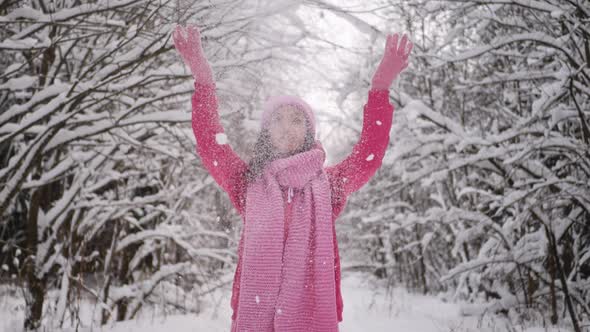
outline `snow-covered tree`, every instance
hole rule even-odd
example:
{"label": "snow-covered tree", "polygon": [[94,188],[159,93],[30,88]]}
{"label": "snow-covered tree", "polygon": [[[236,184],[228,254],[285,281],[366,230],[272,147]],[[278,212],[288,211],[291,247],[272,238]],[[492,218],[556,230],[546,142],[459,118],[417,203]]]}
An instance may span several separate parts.
{"label": "snow-covered tree", "polygon": [[[540,312],[540,319],[556,324],[562,317],[579,332],[579,321],[589,319],[590,226],[590,176],[589,49],[588,24],[590,9],[587,3],[578,1],[466,1],[376,1],[377,14],[371,19],[341,7],[340,15],[351,15],[377,30],[388,29],[387,21],[396,20],[412,33],[416,52],[409,70],[392,94],[396,106],[390,151],[374,182],[351,200],[345,219],[352,248],[367,252],[363,264],[372,268],[376,274],[425,292],[453,289],[456,295],[475,302],[485,296],[488,304],[465,309],[475,313],[504,312],[531,319]],[[351,82],[359,73],[351,71]]]}
{"label": "snow-covered tree", "polygon": [[202,27],[206,48],[216,75],[223,122],[232,126],[227,135],[239,152],[244,153],[246,140],[235,139],[250,132],[248,127],[239,124],[253,112],[262,80],[280,80],[279,74],[261,70],[266,62],[288,63],[281,55],[281,48],[291,44],[298,34],[259,33],[273,21],[293,19],[286,3],[268,7],[252,6],[252,1],[223,2],[128,0],[105,1],[99,0],[81,3],[74,1],[31,1],[7,2],[0,5],[0,72],[0,205],[3,273],[19,275],[26,290],[27,313],[25,328],[37,328],[40,324],[47,292],[51,289],[60,289],[55,303],[45,303],[53,326],[77,319],[74,297],[88,294],[103,308],[101,322],[134,318],[145,303],[156,301],[194,311],[199,309],[194,300],[221,274],[220,267],[233,265],[232,234],[220,222],[222,200],[213,201],[211,193],[219,193],[198,163],[190,130],[190,99],[194,88],[188,71],[174,51],[170,38],[170,30],[176,23],[196,22]]}

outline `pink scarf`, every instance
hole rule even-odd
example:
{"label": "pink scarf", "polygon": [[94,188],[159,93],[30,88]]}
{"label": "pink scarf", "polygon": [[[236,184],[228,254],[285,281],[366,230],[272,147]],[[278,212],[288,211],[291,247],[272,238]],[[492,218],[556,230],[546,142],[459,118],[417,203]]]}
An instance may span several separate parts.
{"label": "pink scarf", "polygon": [[[325,153],[320,143],[316,141],[316,147],[308,151],[273,161],[265,167],[263,174],[248,187],[246,198],[243,263],[240,281],[240,293],[238,301],[238,310],[234,330],[239,332],[338,331],[338,324],[336,308],[334,257],[330,184],[323,168]],[[294,204],[288,235],[285,240],[284,223],[284,204]],[[283,199],[281,186],[288,187],[291,203]]]}

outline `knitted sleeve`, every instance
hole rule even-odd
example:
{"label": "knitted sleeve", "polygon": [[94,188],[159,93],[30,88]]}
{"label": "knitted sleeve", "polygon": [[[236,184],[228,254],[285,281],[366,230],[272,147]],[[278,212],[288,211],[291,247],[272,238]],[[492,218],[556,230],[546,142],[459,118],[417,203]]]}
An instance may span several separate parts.
{"label": "knitted sleeve", "polygon": [[363,126],[360,139],[354,146],[350,155],[338,164],[327,167],[326,171],[331,181],[333,201],[341,202],[345,200],[347,196],[361,188],[375,173],[382,163],[389,141],[389,133],[391,128],[394,108],[389,102],[389,90],[382,90],[373,89],[369,91],[368,102],[364,107],[363,120]]}
{"label": "knitted sleeve", "polygon": [[228,194],[234,206],[243,215],[245,202],[245,172],[247,168],[246,164],[232,149],[228,143],[219,119],[217,98],[215,91],[215,85],[208,85],[195,82],[195,91],[192,98],[192,128],[196,139],[197,145],[196,149],[203,165],[209,172],[213,178]]}

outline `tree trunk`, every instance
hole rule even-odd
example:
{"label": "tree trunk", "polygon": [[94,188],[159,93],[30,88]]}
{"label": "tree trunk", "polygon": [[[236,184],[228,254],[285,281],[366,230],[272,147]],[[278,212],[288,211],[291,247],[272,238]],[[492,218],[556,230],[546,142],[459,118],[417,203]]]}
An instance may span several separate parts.
{"label": "tree trunk", "polygon": [[27,283],[27,290],[25,299],[27,308],[25,316],[24,326],[25,330],[34,330],[39,328],[41,324],[42,311],[43,307],[45,290],[46,286],[44,280],[38,278],[36,272],[36,261],[35,256],[37,252],[38,236],[38,214],[40,206],[40,197],[42,193],[42,188],[37,188],[32,194],[30,210],[26,226],[26,240],[25,242],[27,254],[28,253],[25,265],[25,271]]}

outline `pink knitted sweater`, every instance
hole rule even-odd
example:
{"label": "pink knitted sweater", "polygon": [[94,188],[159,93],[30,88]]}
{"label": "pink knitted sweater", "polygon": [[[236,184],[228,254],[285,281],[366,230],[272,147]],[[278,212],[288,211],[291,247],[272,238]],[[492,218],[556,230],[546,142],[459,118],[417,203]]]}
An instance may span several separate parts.
{"label": "pink knitted sweater", "polygon": [[[331,191],[333,245],[334,251],[334,268],[335,274],[337,314],[338,320],[342,321],[343,304],[340,283],[341,276],[340,261],[335,229],[335,221],[345,206],[348,196],[362,187],[375,173],[380,166],[389,142],[389,134],[392,122],[394,108],[389,102],[389,90],[370,90],[367,103],[364,108],[363,125],[360,139],[349,156],[337,164],[325,168],[330,183]],[[195,92],[192,99],[192,125],[197,144],[197,151],[204,166],[215,180],[228,194],[234,206],[243,218],[245,212],[246,173],[247,165],[232,149],[229,145],[217,138],[219,134],[223,134],[224,130],[219,121],[218,106],[214,85],[205,85],[195,82]],[[238,311],[239,285],[243,247],[243,236],[238,247],[238,261],[234,279],[231,303],[233,311],[232,319],[235,320]],[[285,231],[287,232],[292,213],[290,210],[291,204],[286,204],[285,211]],[[288,193],[283,192],[286,201]]]}

